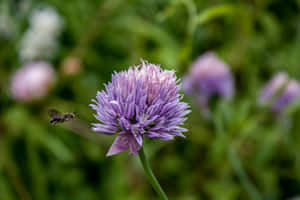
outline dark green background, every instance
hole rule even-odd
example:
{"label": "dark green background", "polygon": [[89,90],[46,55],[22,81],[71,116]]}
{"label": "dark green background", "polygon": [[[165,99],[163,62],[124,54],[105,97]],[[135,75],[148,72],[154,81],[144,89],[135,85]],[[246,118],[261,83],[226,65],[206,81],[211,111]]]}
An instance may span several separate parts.
{"label": "dark green background", "polygon": [[[29,12],[20,13],[18,6],[21,0],[1,0],[0,4],[7,5],[10,14],[16,25],[14,33],[8,38],[0,38],[0,200],[26,199],[50,200],[81,200],[104,199],[115,200],[158,199],[147,181],[137,156],[128,156],[125,152],[107,159],[105,155],[114,138],[94,133],[88,131],[88,124],[96,121],[93,117],[93,111],[88,105],[96,94],[111,77],[111,73],[139,63],[141,58],[156,63],[167,69],[175,69],[179,78],[187,71],[191,62],[198,56],[208,51],[214,51],[231,66],[235,78],[236,94],[232,102],[216,102],[211,120],[201,119],[201,111],[194,105],[191,96],[184,99],[192,104],[192,112],[185,126],[189,129],[186,139],[178,138],[170,142],[146,141],[145,149],[154,171],[170,199],[182,200],[211,199],[219,200],[252,199],[281,200],[300,195],[300,140],[299,129],[300,121],[297,103],[291,107],[283,118],[278,119],[256,104],[260,89],[266,81],[279,71],[284,71],[296,79],[300,79],[300,0],[247,0],[243,1],[211,0],[122,0],[47,0],[43,1],[33,0]],[[58,54],[51,62],[59,74],[57,84],[48,97],[41,101],[33,104],[19,104],[10,97],[9,86],[12,73],[21,66],[18,56],[19,42],[28,26],[28,18],[31,10],[40,5],[50,5],[57,9],[65,22],[64,31],[59,39],[60,47]],[[65,112],[76,112],[79,119],[85,122],[79,125],[73,122],[53,126],[48,123],[47,108],[56,108]],[[62,75],[60,69],[63,60],[69,56],[76,56],[82,60],[82,72],[76,76],[68,77]],[[84,138],[79,134],[92,138],[92,140]]]}

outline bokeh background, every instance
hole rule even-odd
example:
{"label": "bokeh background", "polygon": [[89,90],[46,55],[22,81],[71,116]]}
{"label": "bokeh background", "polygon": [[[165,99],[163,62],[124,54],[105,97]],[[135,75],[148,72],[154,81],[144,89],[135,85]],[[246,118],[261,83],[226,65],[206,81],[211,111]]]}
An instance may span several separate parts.
{"label": "bokeh background", "polygon": [[[12,0],[0,0],[0,196],[1,200],[30,199],[47,200],[85,200],[102,199],[119,200],[158,199],[147,180],[138,158],[134,156],[128,156],[126,152],[107,158],[105,155],[114,138],[91,132],[89,123],[95,122],[92,110],[89,106],[97,91],[103,89],[103,84],[110,80],[112,72],[126,69],[134,64],[139,64],[141,58],[161,65],[164,69],[176,69],[179,79],[187,72],[191,63],[199,56],[208,51],[214,51],[230,66],[234,76],[236,92],[232,102],[227,102],[217,99],[213,107],[213,118],[207,119],[201,115],[201,109],[196,105],[192,97],[186,96],[185,100],[191,104],[192,111],[185,126],[189,129],[186,139],[178,138],[170,142],[146,141],[145,149],[154,171],[170,199],[183,200],[213,199],[217,200],[256,199],[274,200],[291,199],[300,196],[300,140],[299,129],[300,121],[297,103],[287,109],[284,117],[279,119],[257,104],[257,99],[261,88],[277,71],[284,71],[294,78],[300,80],[300,0],[294,0],[143,0]],[[33,61],[43,61],[52,65],[56,73],[56,82],[45,97],[33,102],[22,102],[12,96],[11,85],[13,74],[24,65]],[[60,30],[55,30],[50,45],[36,51],[42,55],[48,55],[29,59],[22,57],[26,35],[32,27],[32,17],[33,13],[44,8],[50,8],[59,16]],[[75,112],[77,119],[63,124],[51,125],[47,113],[48,108],[54,108],[64,112]],[[37,39],[37,33],[28,41],[39,40],[33,48],[46,41]]]}

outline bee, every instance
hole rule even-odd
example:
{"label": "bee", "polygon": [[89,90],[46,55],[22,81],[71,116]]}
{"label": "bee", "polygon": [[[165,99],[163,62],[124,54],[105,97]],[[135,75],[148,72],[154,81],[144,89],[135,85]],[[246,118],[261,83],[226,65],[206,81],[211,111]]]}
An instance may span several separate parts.
{"label": "bee", "polygon": [[51,124],[62,123],[66,121],[70,121],[68,120],[75,118],[75,114],[73,113],[65,113],[63,114],[55,109],[49,109],[48,112],[49,116],[51,117],[50,122]]}

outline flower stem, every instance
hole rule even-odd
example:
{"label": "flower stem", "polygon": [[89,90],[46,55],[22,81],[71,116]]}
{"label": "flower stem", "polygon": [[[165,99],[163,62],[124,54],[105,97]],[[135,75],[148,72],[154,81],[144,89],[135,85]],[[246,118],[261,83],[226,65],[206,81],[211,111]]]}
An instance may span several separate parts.
{"label": "flower stem", "polygon": [[239,179],[240,179],[241,183],[245,189],[254,200],[258,200],[262,199],[260,194],[256,187],[254,185],[250,180],[242,165],[241,161],[235,151],[231,148],[228,150],[228,154],[231,164],[231,165]]}
{"label": "flower stem", "polygon": [[160,199],[163,200],[168,200],[168,198],[163,190],[160,185],[153,173],[150,167],[150,165],[147,159],[146,158],[143,148],[144,147],[142,147],[139,152],[139,157],[142,164],[145,172],[153,188],[157,193]]}
{"label": "flower stem", "polygon": [[246,172],[242,164],[242,162],[234,150],[230,145],[229,138],[225,131],[225,130],[222,117],[220,112],[217,111],[216,114],[214,121],[216,129],[217,135],[219,137],[224,141],[227,148],[228,148],[227,151],[230,163],[232,168],[239,179],[241,183],[244,188],[252,198],[254,200],[261,200],[262,198],[261,194],[255,186],[251,181]]}

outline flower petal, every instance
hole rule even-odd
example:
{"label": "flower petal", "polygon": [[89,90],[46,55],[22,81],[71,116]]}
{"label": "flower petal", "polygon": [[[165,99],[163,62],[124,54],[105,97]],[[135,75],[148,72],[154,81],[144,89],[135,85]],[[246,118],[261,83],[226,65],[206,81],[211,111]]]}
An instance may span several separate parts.
{"label": "flower petal", "polygon": [[141,145],[139,145],[134,137],[131,133],[123,132],[121,132],[116,138],[112,145],[111,146],[107,154],[106,155],[107,157],[110,156],[117,154],[126,150],[129,148],[130,148],[130,153],[128,154],[133,154],[137,155],[137,154],[141,147]]}

